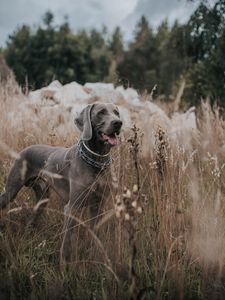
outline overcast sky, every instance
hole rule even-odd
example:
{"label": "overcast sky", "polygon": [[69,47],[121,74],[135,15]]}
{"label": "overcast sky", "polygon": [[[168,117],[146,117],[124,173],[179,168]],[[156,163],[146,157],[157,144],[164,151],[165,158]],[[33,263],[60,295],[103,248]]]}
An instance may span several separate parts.
{"label": "overcast sky", "polygon": [[144,13],[152,26],[157,26],[162,20],[166,18],[171,22],[177,18],[182,22],[186,21],[195,8],[197,4],[189,3],[185,0],[0,0],[0,46],[4,45],[7,38],[17,27],[26,24],[36,26],[41,22],[41,18],[47,10],[51,10],[55,16],[55,23],[60,25],[66,14],[69,18],[69,23],[74,30],[82,28],[101,28],[104,23],[111,32],[116,25],[121,26],[125,39],[128,40],[132,37],[132,32],[137,21]]}

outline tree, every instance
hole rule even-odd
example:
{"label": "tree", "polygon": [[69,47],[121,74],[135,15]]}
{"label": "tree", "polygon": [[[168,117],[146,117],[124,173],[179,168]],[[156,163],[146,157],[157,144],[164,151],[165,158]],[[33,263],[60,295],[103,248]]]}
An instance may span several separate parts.
{"label": "tree", "polygon": [[225,27],[225,0],[218,0],[213,7],[208,6],[207,4],[201,3],[188,22],[190,40],[188,52],[189,57],[192,59],[192,65],[189,69],[188,74],[188,79],[191,87],[186,92],[186,98],[192,99],[192,104],[196,104],[199,103],[202,97],[210,97],[213,104],[216,101],[224,106],[225,91],[224,86],[224,63],[223,65],[224,57],[224,42],[223,44]]}
{"label": "tree", "polygon": [[48,27],[50,27],[54,19],[54,16],[52,12],[51,11],[47,11],[43,17],[42,19],[43,19],[44,24]]}
{"label": "tree", "polygon": [[167,100],[171,94],[174,94],[181,77],[187,69],[189,64],[189,60],[187,56],[186,44],[188,39],[186,27],[185,25],[180,25],[176,20],[171,28],[169,28],[167,21],[163,21],[158,28],[156,35],[157,48],[159,49],[159,53],[160,57],[159,59],[158,84],[158,92],[160,95],[164,94]]}
{"label": "tree", "polygon": [[112,52],[113,55],[116,60],[121,61],[121,60],[123,56],[124,48],[123,43],[123,39],[120,27],[116,27],[112,35],[112,37],[110,41],[109,42],[109,48]]}
{"label": "tree", "polygon": [[[31,60],[31,42],[30,44],[31,36],[31,31],[29,27],[25,25],[23,25],[20,29],[13,34],[9,36],[9,41],[8,39],[6,50],[4,51],[4,55],[6,59],[7,64],[12,68],[16,76],[17,80],[21,83],[21,79],[23,78],[23,83],[25,83],[25,81],[27,74],[26,70],[31,67],[30,66]],[[27,51],[28,48],[30,51]]]}
{"label": "tree", "polygon": [[29,26],[23,26],[20,28],[9,37],[4,54],[9,65],[14,70],[18,82],[23,85],[27,78],[31,87],[38,88],[49,83],[55,78],[59,80],[63,83],[74,81],[84,84],[87,81],[103,81],[108,75],[111,62],[111,54],[107,47],[102,33],[95,30],[91,30],[90,34],[83,30],[75,34],[72,31],[67,20],[57,28],[52,25],[54,17],[52,13],[48,12],[43,16],[44,24],[48,27],[39,26],[36,30],[32,30]]}
{"label": "tree", "polygon": [[158,94],[164,95],[164,99],[169,99],[171,94],[175,94],[181,77],[186,78],[187,84],[183,98],[188,102],[195,105],[199,103],[202,97],[210,97],[212,103],[216,101],[225,107],[224,99],[225,95],[225,78],[224,74],[225,70],[224,60],[225,46],[225,0],[217,0],[213,6],[209,6],[206,1],[200,1],[199,5],[186,24],[180,25],[177,21],[170,27],[165,19],[154,31],[146,18],[142,15],[135,28],[132,41],[125,48],[120,27],[116,27],[110,39],[106,35],[107,31],[106,27],[99,31],[95,29],[89,31],[83,30],[74,33],[71,29],[67,18],[60,26],[53,26],[54,15],[48,11],[43,18],[43,22],[37,29],[24,25],[17,29],[9,38],[6,47],[3,52],[8,64],[13,70],[20,84],[24,84],[27,78],[31,86],[37,88],[47,84],[57,77],[63,84],[74,80],[82,84],[88,81],[109,81],[114,79],[115,75],[127,84],[132,86],[140,91],[146,90],[150,92],[156,83],[158,87]]}
{"label": "tree", "polygon": [[121,78],[126,78],[131,85],[140,90],[151,90],[155,83],[157,83],[157,78],[158,62],[159,58],[158,54],[158,50],[156,46],[155,39],[152,28],[150,27],[146,18],[143,15],[137,24],[135,29],[134,36],[134,41],[129,45],[129,49],[125,53],[125,57],[123,63],[118,66],[118,71]]}

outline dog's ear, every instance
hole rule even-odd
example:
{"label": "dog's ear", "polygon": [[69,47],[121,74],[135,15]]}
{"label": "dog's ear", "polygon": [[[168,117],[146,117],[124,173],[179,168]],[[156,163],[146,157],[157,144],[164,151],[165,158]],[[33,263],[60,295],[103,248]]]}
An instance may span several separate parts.
{"label": "dog's ear", "polygon": [[80,114],[76,117],[75,116],[74,122],[75,124],[82,133],[81,138],[83,140],[90,140],[92,137],[92,132],[91,115],[91,111],[94,105],[94,104],[90,105],[89,105],[82,110]]}

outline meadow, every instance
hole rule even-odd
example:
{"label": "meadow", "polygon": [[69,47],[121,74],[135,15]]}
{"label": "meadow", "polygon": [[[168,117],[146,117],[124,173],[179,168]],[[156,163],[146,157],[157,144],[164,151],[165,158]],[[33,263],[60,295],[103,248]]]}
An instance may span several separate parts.
{"label": "meadow", "polygon": [[[225,291],[225,173],[224,169],[225,145],[225,122],[219,108],[210,106],[209,102],[205,101],[197,108],[197,133],[190,137],[189,147],[183,147],[179,140],[172,140],[167,133],[167,128],[157,127],[154,131],[154,146],[146,152],[143,138],[146,132],[134,125],[125,135],[120,145],[113,150],[113,181],[114,191],[106,202],[102,220],[97,233],[91,229],[89,216],[79,217],[80,221],[75,250],[75,259],[62,271],[59,264],[59,251],[62,239],[63,211],[63,202],[55,196],[49,200],[48,206],[35,227],[29,227],[29,221],[33,214],[35,205],[34,196],[30,190],[25,188],[20,192],[15,201],[7,209],[0,211],[0,299],[187,299],[224,299]],[[19,88],[11,79],[0,87],[0,191],[3,191],[9,169],[18,152],[28,145],[41,143],[45,144],[71,146],[78,138],[78,131],[70,131],[65,122],[65,130],[58,132],[53,130],[48,119],[41,120],[38,127],[27,122],[15,127],[9,119],[9,114],[24,97]],[[167,112],[169,105],[164,104],[163,109]]]}

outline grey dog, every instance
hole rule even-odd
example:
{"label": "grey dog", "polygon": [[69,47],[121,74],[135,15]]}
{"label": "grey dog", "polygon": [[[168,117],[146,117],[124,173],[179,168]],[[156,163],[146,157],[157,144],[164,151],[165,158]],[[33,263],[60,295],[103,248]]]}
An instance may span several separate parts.
{"label": "grey dog", "polygon": [[117,136],[120,132],[122,124],[118,108],[114,104],[108,103],[96,103],[87,106],[75,119],[75,123],[81,132],[81,136],[79,142],[70,148],[55,147],[44,145],[34,145],[24,149],[14,163],[11,169],[6,183],[5,192],[0,195],[0,208],[4,208],[15,199],[16,195],[23,186],[29,186],[34,190],[37,200],[47,198],[51,188],[66,201],[64,210],[65,214],[64,231],[65,232],[61,249],[61,259],[65,261],[70,259],[70,252],[72,228],[74,226],[73,213],[85,206],[89,206],[92,215],[95,216],[100,212],[101,207],[102,196],[105,191],[104,181],[111,162],[110,151],[111,147],[117,145]]}

